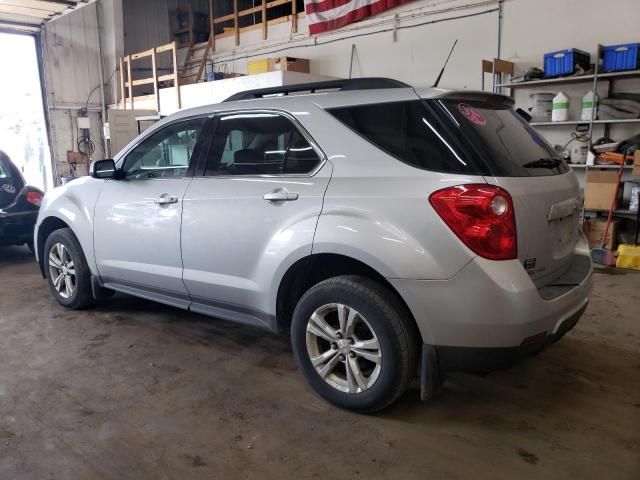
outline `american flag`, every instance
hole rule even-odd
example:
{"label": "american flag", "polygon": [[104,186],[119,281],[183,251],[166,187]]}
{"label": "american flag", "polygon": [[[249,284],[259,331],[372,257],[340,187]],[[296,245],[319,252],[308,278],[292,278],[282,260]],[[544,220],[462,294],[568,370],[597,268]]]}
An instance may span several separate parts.
{"label": "american flag", "polygon": [[308,22],[310,34],[317,34],[336,29],[351,23],[359,21],[403,4],[410,2],[414,0],[305,0],[305,11]]}

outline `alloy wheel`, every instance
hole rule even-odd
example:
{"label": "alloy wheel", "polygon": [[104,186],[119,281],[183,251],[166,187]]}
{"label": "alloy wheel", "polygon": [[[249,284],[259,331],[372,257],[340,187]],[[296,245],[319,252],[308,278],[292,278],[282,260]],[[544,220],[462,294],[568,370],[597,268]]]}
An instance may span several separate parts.
{"label": "alloy wheel", "polygon": [[309,357],[316,371],[324,381],[337,390],[348,393],[361,393],[371,388],[378,379],[382,366],[382,351],[377,337],[369,322],[356,309],[340,303],[331,303],[318,308],[308,320],[306,331],[306,344]]}
{"label": "alloy wheel", "polygon": [[67,299],[72,297],[76,289],[76,274],[74,262],[68,249],[61,243],[55,243],[51,248],[49,254],[49,268],[50,276],[53,286],[61,297]]}

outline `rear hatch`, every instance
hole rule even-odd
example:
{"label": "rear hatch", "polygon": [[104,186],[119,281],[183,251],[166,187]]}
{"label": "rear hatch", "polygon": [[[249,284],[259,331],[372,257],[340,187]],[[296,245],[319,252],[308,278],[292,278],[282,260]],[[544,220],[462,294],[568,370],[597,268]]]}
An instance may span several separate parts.
{"label": "rear hatch", "polygon": [[576,176],[547,142],[512,109],[512,99],[498,95],[462,93],[425,101],[439,114],[442,121],[441,125],[454,137],[472,147],[473,155],[486,166],[485,178],[488,183],[504,188],[512,196],[516,220],[518,257],[536,285],[540,288],[552,282],[568,269],[573,259],[574,248],[580,235],[579,222],[580,189]]}
{"label": "rear hatch", "polygon": [[0,208],[3,208],[11,204],[15,199],[24,186],[24,181],[20,173],[14,165],[10,161],[8,156],[4,152],[0,151]]}

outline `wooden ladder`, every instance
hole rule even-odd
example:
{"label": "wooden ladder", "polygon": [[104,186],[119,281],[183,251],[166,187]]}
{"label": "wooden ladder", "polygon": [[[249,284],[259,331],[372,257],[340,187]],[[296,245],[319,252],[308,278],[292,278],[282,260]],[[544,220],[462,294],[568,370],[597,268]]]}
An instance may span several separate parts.
{"label": "wooden ladder", "polygon": [[180,73],[180,84],[182,85],[196,83],[200,81],[205,70],[209,54],[212,47],[212,37],[210,34],[208,41],[202,43],[189,45],[184,64]]}

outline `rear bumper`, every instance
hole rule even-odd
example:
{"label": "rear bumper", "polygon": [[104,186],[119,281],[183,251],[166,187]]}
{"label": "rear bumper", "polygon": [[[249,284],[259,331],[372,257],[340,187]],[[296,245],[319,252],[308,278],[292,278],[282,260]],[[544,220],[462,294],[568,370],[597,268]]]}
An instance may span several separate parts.
{"label": "rear bumper", "polygon": [[535,337],[529,341],[518,346],[512,347],[490,348],[435,346],[439,368],[441,372],[456,371],[475,373],[484,373],[508,368],[519,362],[540,352],[558,340],[574,327],[586,309],[586,304],[561,323],[558,329],[552,334]]}
{"label": "rear bumper", "polygon": [[[445,358],[455,357],[458,348],[467,348],[466,356],[480,355],[495,356],[526,356],[558,338],[575,323],[586,307],[592,290],[592,268],[586,241],[581,241],[576,250],[573,262],[562,276],[554,281],[554,285],[538,289],[518,260],[499,262],[476,258],[469,263],[454,277],[445,281],[428,281],[397,279],[389,279],[408,305],[415,319],[421,334],[423,343],[437,348]],[[541,340],[533,346],[528,344],[534,337]],[[492,349],[499,349],[497,353],[492,353]],[[457,363],[451,360],[450,365]]]}
{"label": "rear bumper", "polygon": [[33,210],[33,212],[13,213],[0,212],[0,245],[9,245],[22,244],[33,241],[33,234],[38,212]]}

